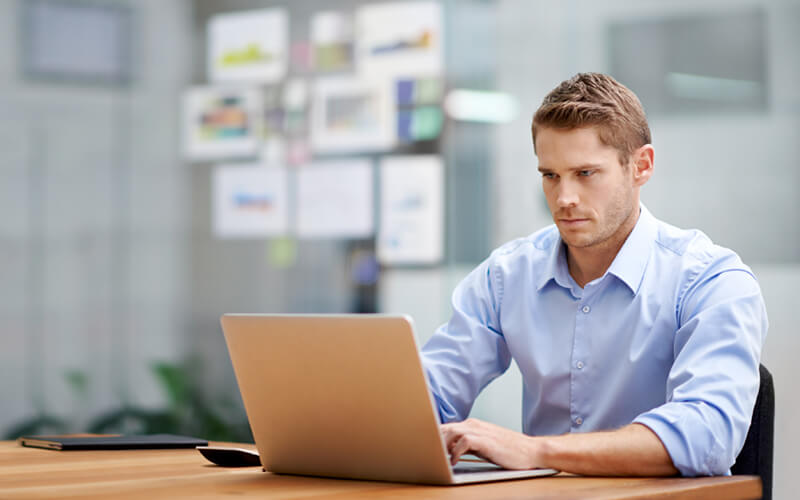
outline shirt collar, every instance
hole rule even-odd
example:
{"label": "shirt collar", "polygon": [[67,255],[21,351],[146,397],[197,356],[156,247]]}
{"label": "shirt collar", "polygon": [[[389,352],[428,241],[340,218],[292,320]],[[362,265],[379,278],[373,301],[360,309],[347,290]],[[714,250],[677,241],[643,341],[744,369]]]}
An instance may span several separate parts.
{"label": "shirt collar", "polygon": [[[640,215],[634,228],[613,261],[606,274],[612,274],[625,284],[635,295],[638,291],[651,253],[651,244],[655,240],[657,229],[656,220],[644,205],[640,205]],[[560,287],[571,289],[571,281],[569,274],[565,246],[560,235],[555,239],[546,263],[539,276],[536,286],[538,292],[553,279]]]}
{"label": "shirt collar", "polygon": [[606,274],[612,274],[625,283],[634,294],[638,293],[651,252],[652,245],[656,238],[658,229],[656,220],[644,205],[640,205],[640,216],[634,228],[628,237],[609,268]]}
{"label": "shirt collar", "polygon": [[556,236],[554,242],[550,250],[550,254],[545,265],[539,274],[539,278],[536,284],[537,291],[539,291],[547,285],[551,280],[555,280],[557,284],[564,288],[571,288],[566,255],[566,249],[556,227],[555,229]]}

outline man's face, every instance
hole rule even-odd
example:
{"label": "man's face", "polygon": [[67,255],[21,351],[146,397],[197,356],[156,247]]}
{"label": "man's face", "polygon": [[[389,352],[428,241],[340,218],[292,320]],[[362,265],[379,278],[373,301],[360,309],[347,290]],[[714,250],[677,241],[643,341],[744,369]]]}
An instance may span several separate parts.
{"label": "man's face", "polygon": [[627,223],[638,208],[638,190],[633,179],[633,165],[620,165],[617,149],[602,144],[595,127],[584,127],[568,130],[544,128],[537,132],[536,148],[544,191],[551,213],[564,242],[571,248],[588,248],[614,245],[627,237],[630,227]]}

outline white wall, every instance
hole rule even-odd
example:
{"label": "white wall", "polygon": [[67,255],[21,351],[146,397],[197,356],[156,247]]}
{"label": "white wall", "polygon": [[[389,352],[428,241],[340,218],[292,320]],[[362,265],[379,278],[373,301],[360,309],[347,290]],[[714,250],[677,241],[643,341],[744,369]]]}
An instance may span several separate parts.
{"label": "white wall", "polygon": [[[185,326],[187,228],[187,170],[178,159],[178,97],[191,75],[191,12],[189,2],[148,0],[131,2],[111,2],[130,6],[133,18],[134,79],[127,89],[83,84],[27,81],[20,71],[21,1],[0,1],[0,256],[3,268],[0,291],[0,430],[43,413],[68,419],[74,429],[81,429],[89,418],[124,404],[148,406],[163,405],[164,395],[149,366],[155,360],[176,360],[183,350],[181,332]],[[87,394],[77,397],[64,376],[69,371],[83,372],[88,378]]]}

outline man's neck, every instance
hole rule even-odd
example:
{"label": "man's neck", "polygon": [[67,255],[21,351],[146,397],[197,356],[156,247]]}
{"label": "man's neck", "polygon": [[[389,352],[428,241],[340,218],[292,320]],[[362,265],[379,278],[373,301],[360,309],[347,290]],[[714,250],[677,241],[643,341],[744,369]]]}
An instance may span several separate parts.
{"label": "man's neck", "polygon": [[567,261],[570,274],[577,284],[582,288],[588,283],[604,275],[613,262],[622,247],[635,226],[641,213],[638,207],[613,236],[598,244],[583,248],[574,248],[567,245]]}

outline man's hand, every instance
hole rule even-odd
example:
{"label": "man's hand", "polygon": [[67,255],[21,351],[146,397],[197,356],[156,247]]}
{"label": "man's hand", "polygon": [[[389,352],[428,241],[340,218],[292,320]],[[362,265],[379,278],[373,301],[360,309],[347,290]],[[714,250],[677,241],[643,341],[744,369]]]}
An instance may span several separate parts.
{"label": "man's hand", "polygon": [[471,453],[508,469],[528,469],[540,467],[536,462],[536,447],[532,437],[486,422],[475,419],[468,419],[462,422],[441,425],[440,429],[451,458],[451,462],[454,466],[463,454]]}
{"label": "man's hand", "polygon": [[457,423],[444,424],[439,427],[454,465],[464,453],[471,453],[508,469],[552,468],[577,474],[600,476],[670,476],[678,473],[658,436],[643,424],[632,424],[613,431],[567,434],[559,436],[529,436],[475,419],[470,419]]}

